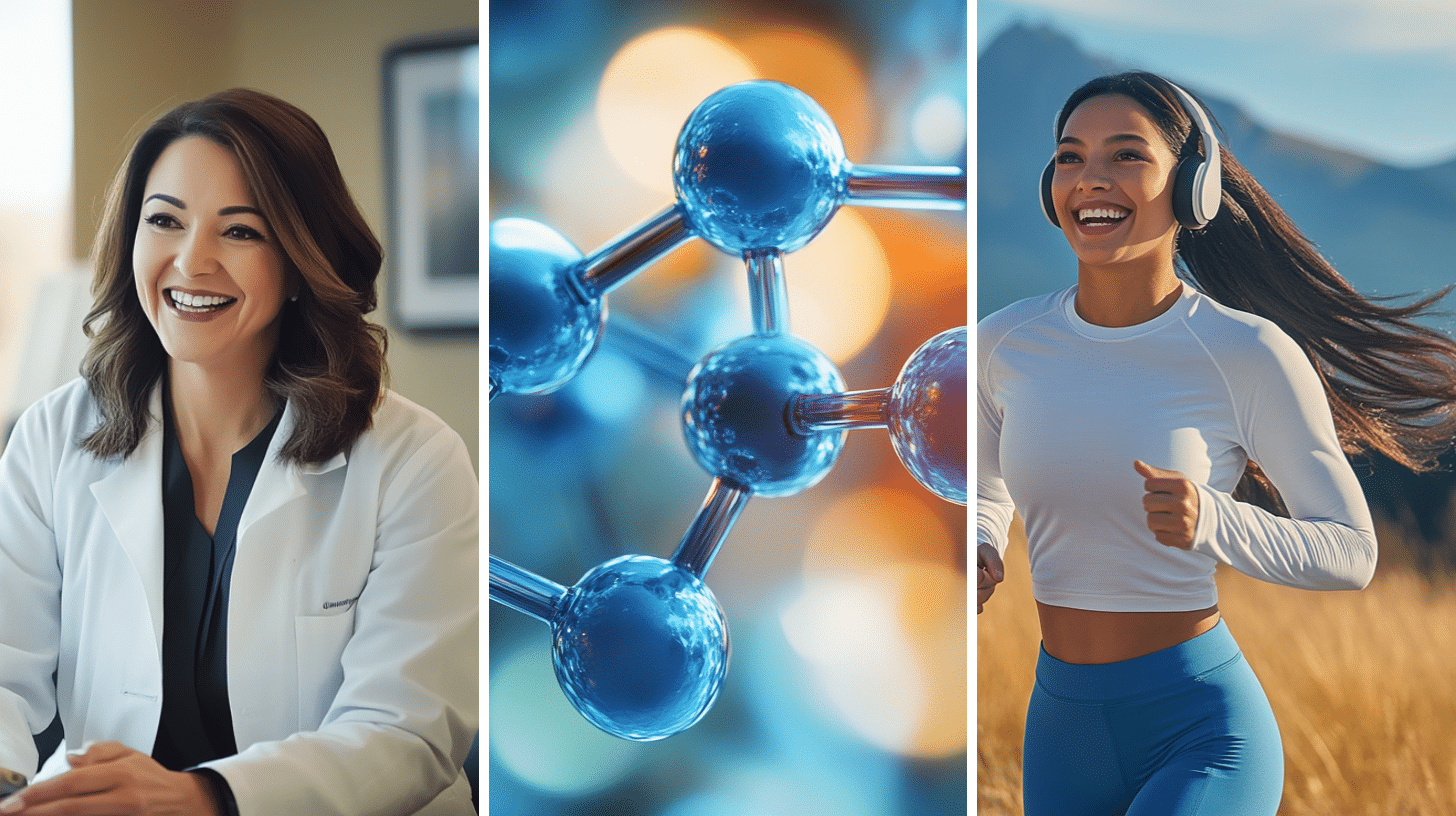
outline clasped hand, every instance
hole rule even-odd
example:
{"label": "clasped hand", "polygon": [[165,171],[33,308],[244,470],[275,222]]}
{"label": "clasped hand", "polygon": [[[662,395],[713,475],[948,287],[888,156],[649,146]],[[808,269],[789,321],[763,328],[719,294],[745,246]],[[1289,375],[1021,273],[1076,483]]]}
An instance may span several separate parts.
{"label": "clasped hand", "polygon": [[0,802],[0,814],[22,816],[98,816],[102,814],[134,814],[138,816],[196,816],[216,813],[216,807],[204,781],[195,774],[168,770],[147,755],[115,742],[103,742],[68,757],[71,770],[59,776],[35,784]]}
{"label": "clasped hand", "polygon": [[1146,524],[1158,542],[1166,546],[1187,550],[1192,548],[1199,514],[1199,495],[1196,485],[1180,472],[1154,467],[1139,460],[1134,462],[1136,472],[1145,478],[1143,506],[1147,514]]}

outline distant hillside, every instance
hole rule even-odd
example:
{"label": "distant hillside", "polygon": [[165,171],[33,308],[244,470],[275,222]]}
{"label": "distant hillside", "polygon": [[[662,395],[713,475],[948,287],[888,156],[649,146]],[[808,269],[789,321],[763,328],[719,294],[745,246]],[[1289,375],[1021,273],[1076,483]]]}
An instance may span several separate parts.
{"label": "distant hillside", "polygon": [[[1428,168],[1405,169],[1275,132],[1258,123],[1229,101],[1207,95],[1191,82],[1187,87],[1204,98],[1226,134],[1228,146],[1350,282],[1363,292],[1387,295],[1431,291],[1456,281],[1456,160]],[[1071,90],[1102,73],[1136,67],[1086,53],[1071,39],[1052,28],[1012,24],[984,48],[978,59],[978,312],[981,317],[1015,300],[1071,284],[1074,274],[1073,260],[1060,234],[1042,219],[1036,197],[1036,179],[1051,154],[1053,117]],[[1456,329],[1456,318],[1443,325]],[[1447,307],[1456,310],[1456,295]]]}

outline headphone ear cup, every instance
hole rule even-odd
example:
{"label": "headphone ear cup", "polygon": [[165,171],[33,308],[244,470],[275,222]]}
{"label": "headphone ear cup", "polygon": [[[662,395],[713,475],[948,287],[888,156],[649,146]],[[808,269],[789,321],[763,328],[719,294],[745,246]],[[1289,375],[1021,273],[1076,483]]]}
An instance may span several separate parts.
{"label": "headphone ear cup", "polygon": [[1056,207],[1052,195],[1052,181],[1055,169],[1055,159],[1049,161],[1041,174],[1039,191],[1043,214],[1052,226],[1061,228],[1056,213]]}
{"label": "headphone ear cup", "polygon": [[1176,171],[1172,200],[1174,215],[1180,225],[1189,229],[1199,229],[1206,225],[1206,221],[1201,218],[1198,207],[1202,192],[1198,187],[1198,178],[1203,165],[1203,157],[1196,155],[1185,157],[1179,164]]}

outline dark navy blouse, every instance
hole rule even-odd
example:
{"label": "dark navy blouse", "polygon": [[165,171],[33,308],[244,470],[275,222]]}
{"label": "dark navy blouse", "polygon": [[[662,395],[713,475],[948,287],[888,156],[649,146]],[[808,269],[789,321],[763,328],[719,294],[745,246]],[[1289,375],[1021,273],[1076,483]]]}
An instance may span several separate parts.
{"label": "dark navy blouse", "polygon": [[234,557],[238,522],[281,417],[280,411],[250,443],[233,455],[227,487],[214,534],[210,536],[195,514],[193,485],[174,426],[169,394],[164,396],[163,511],[164,516],[163,677],[163,705],[153,757],[167,769],[180,770],[237,753],[228,695],[226,652],[229,586]]}

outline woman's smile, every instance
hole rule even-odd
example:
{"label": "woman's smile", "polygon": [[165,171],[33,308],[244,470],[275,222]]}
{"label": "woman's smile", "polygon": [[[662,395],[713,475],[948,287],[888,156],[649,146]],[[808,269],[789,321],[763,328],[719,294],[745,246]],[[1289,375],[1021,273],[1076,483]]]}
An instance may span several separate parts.
{"label": "woman's smile", "polygon": [[1079,232],[1087,236],[1098,236],[1110,234],[1127,223],[1132,211],[1125,207],[1108,203],[1090,202],[1072,208],[1073,219]]}
{"label": "woman's smile", "polygon": [[202,292],[193,292],[178,288],[168,288],[164,290],[165,301],[180,319],[199,321],[210,320],[237,302],[237,298]]}

